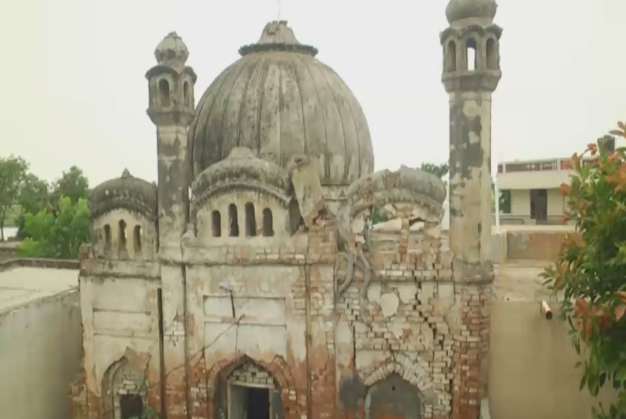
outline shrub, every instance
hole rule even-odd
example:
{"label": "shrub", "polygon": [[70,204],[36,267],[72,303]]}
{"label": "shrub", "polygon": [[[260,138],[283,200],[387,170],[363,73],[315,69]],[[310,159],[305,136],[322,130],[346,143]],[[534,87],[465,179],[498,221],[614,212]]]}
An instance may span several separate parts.
{"label": "shrub", "polygon": [[[561,190],[567,201],[568,207],[567,217],[574,222],[582,239],[569,238],[565,240],[558,261],[544,273],[547,283],[561,298],[562,314],[568,322],[575,349],[582,357],[583,375],[580,388],[586,388],[595,397],[603,386],[610,385],[617,391],[618,399],[613,405],[594,408],[594,416],[599,419],[626,419],[626,148],[619,148],[614,151],[606,145],[611,138],[604,137],[595,144],[590,144],[582,155],[574,155],[572,159],[575,172],[570,185],[562,185]],[[626,137],[626,125],[619,122],[619,129],[610,134]]]}

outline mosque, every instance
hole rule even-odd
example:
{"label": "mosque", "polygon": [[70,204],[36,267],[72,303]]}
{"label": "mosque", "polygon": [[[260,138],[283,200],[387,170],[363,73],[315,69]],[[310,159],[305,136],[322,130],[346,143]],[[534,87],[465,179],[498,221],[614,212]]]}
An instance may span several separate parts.
{"label": "mosque", "polygon": [[437,177],[406,167],[375,172],[372,144],[365,115],[349,87],[330,67],[316,59],[317,48],[300,43],[284,20],[267,23],[258,42],[240,48],[241,58],[219,74],[197,103],[194,97],[195,72],[187,63],[189,51],[177,33],[169,33],[155,49],[157,64],[147,72],[149,99],[148,115],[156,126],[158,150],[158,184],[148,183],[127,172],[94,188],[91,198],[93,242],[81,250],[80,293],[83,328],[83,371],[71,389],[74,419],[166,418],[171,419],[310,419],[361,418],[477,419],[485,416],[490,311],[488,306],[494,271],[489,259],[490,209],[491,95],[500,80],[499,53],[500,28],[493,22],[497,7],[494,0],[451,0],[446,11],[450,26],[440,34],[443,51],[443,83],[450,99],[450,230],[442,233],[440,224],[446,187]]}

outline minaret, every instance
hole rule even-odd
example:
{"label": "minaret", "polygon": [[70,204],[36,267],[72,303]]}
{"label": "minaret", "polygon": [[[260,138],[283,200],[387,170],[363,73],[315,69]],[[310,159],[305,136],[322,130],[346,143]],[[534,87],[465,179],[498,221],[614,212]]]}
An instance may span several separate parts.
{"label": "minaret", "polygon": [[166,36],[156,48],[155,54],[158,64],[148,71],[146,75],[149,82],[149,103],[148,114],[157,128],[159,232],[160,248],[166,248],[173,246],[178,248],[180,239],[186,228],[188,213],[188,189],[190,182],[190,165],[188,159],[187,131],[194,114],[194,87],[196,76],[192,68],[185,65],[189,54],[186,45],[176,33],[172,32]]}
{"label": "minaret", "polygon": [[194,86],[196,76],[192,68],[185,65],[189,54],[186,45],[176,33],[172,32],[166,36],[156,48],[155,54],[158,64],[145,74],[149,82],[149,107],[147,112],[157,129],[158,179],[158,228],[161,287],[158,295],[162,328],[160,332],[162,377],[162,406],[166,407],[166,416],[170,419],[185,419],[189,417],[189,397],[186,330],[187,318],[185,300],[186,280],[181,247],[181,239],[186,229],[189,213],[188,189],[190,184],[190,168],[187,131],[194,114]]}
{"label": "minaret", "polygon": [[450,26],[440,35],[444,51],[443,82],[450,98],[450,245],[457,257],[469,264],[484,263],[490,260],[492,194],[491,187],[491,96],[501,77],[499,61],[499,41],[502,31],[493,21],[497,7],[495,0],[451,0],[446,11]]}
{"label": "minaret", "polygon": [[497,8],[496,0],[450,0],[446,12],[450,25],[441,35],[444,57],[443,82],[450,99],[450,201],[450,247],[455,256],[454,273],[456,303],[460,309],[460,321],[453,332],[455,342],[454,346],[452,412],[452,419],[479,419],[482,407],[488,403],[488,364],[490,312],[489,308],[494,269],[491,263],[491,224],[492,210],[491,161],[491,97],[501,77],[499,54],[499,42],[502,31],[493,21]]}

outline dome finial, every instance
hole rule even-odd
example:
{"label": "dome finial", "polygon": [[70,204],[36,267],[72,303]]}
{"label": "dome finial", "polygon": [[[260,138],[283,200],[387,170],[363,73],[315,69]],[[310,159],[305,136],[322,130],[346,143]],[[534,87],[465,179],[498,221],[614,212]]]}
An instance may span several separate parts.
{"label": "dome finial", "polygon": [[175,32],[171,32],[157,45],[155,52],[155,56],[159,64],[174,66],[184,66],[189,54],[187,47],[180,36]]}
{"label": "dome finial", "polygon": [[466,19],[476,19],[488,21],[488,24],[492,22],[496,14],[497,8],[497,4],[495,0],[450,0],[446,10],[446,13],[448,20],[451,24]]}
{"label": "dome finial", "polygon": [[315,56],[317,53],[317,49],[311,46],[301,44],[296,38],[294,33],[285,20],[275,20],[266,24],[260,38],[256,44],[247,45],[240,48],[240,55],[246,55],[253,52],[276,51],[284,51],[297,52]]}
{"label": "dome finial", "polygon": [[300,43],[296,38],[294,33],[285,20],[278,20],[267,23],[257,44],[292,44],[299,45]]}

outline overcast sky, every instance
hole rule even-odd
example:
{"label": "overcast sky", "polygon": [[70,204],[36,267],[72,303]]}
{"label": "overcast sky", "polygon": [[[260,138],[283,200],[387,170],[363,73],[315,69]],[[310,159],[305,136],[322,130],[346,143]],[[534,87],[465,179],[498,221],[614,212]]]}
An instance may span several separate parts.
{"label": "overcast sky", "polygon": [[[197,99],[220,71],[237,59],[239,46],[257,41],[265,22],[278,18],[278,0],[22,0],[1,2],[0,15],[2,50],[0,109],[0,155],[16,154],[26,158],[35,174],[50,180],[75,163],[85,171],[92,185],[119,175],[126,166],[133,174],[153,181],[156,177],[156,131],[145,113],[148,95],[144,74],[155,62],[153,50],[165,34],[176,29],[191,50],[189,62],[198,74]],[[501,0],[496,22],[505,29],[501,44],[503,78],[493,100],[493,161],[567,156],[626,119],[626,0]],[[363,107],[371,130],[377,169],[419,165],[423,161],[444,162],[448,153],[448,98],[440,81],[442,56],[438,35],[447,25],[444,12],[447,0],[282,0],[281,18],[288,20],[300,41],[319,47],[319,59],[334,68],[351,88]]]}

